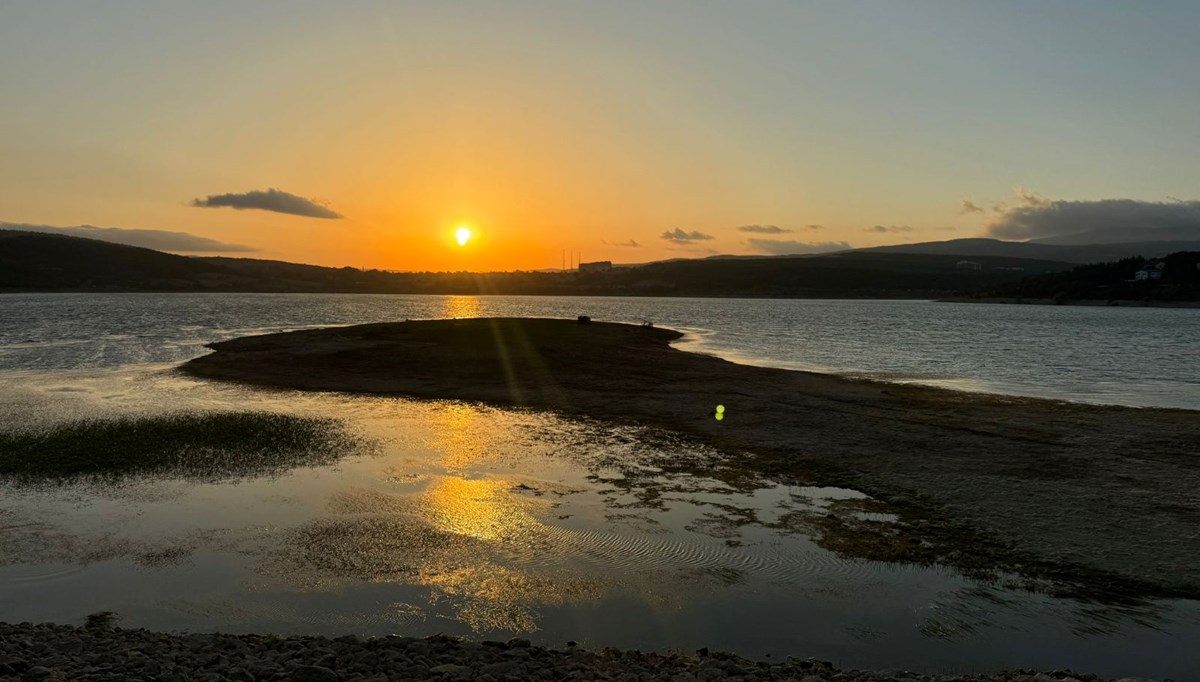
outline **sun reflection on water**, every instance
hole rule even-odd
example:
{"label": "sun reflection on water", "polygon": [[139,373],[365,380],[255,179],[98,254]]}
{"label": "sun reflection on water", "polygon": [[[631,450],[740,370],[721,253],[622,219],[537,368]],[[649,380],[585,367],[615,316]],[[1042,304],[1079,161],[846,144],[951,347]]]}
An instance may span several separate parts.
{"label": "sun reflection on water", "polygon": [[434,481],[419,496],[426,520],[438,530],[490,541],[511,539],[535,530],[542,525],[530,514],[531,502],[509,492],[510,484],[502,480],[470,480],[454,477],[443,477]]}
{"label": "sun reflection on water", "polygon": [[444,299],[444,304],[441,313],[441,317],[448,318],[474,318],[482,316],[482,307],[480,298],[477,296],[449,296]]}

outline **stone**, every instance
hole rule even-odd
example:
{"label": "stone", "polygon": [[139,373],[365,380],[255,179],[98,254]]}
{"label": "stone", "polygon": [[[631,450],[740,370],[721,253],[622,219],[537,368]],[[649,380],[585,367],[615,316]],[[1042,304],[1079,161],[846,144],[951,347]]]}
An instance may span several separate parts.
{"label": "stone", "polygon": [[323,666],[309,665],[302,665],[295,668],[292,672],[290,678],[294,682],[339,682],[339,676],[332,670]]}

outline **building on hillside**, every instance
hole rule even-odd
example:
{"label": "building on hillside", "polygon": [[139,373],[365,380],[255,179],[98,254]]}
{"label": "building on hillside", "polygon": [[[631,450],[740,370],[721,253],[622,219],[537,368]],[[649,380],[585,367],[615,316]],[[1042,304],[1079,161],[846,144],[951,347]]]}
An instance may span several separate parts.
{"label": "building on hillside", "polygon": [[1141,281],[1161,279],[1166,265],[1164,261],[1157,259],[1152,259],[1146,263],[1143,269],[1137,271],[1134,276],[1135,281]]}
{"label": "building on hillside", "polygon": [[599,261],[595,262],[578,263],[578,271],[582,273],[587,272],[608,272],[612,270],[613,266],[611,261]]}
{"label": "building on hillside", "polygon": [[960,271],[979,271],[982,269],[980,264],[977,262],[966,260],[961,260],[956,263],[956,269]]}

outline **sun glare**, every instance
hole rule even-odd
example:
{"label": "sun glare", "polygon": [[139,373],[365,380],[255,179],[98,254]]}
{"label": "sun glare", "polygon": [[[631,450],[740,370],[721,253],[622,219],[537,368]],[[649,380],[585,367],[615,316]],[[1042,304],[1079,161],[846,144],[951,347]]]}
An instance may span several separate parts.
{"label": "sun glare", "polygon": [[471,230],[465,226],[461,226],[456,230],[455,235],[456,241],[460,246],[464,246],[471,238]]}

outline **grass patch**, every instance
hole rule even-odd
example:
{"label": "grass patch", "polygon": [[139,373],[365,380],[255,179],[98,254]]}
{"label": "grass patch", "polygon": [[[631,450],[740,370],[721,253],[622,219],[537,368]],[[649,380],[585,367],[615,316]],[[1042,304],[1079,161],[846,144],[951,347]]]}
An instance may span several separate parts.
{"label": "grass patch", "polygon": [[82,477],[117,477],[142,474],[179,476],[184,478],[217,479],[242,476],[277,474],[294,467],[329,464],[366,443],[348,432],[339,420],[253,411],[240,412],[205,412],[73,421],[44,430],[0,432],[0,477],[22,480],[59,479]]}

